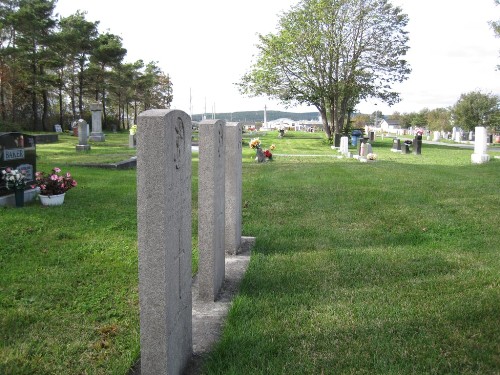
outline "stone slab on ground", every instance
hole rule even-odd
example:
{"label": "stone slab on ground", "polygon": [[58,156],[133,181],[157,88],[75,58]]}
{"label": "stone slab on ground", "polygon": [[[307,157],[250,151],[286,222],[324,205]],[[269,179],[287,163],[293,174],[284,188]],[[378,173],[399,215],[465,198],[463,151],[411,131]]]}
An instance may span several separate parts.
{"label": "stone slab on ground", "polygon": [[[192,291],[193,300],[192,303],[193,354],[183,375],[196,375],[200,373],[201,367],[206,356],[220,337],[224,323],[232,301],[238,292],[240,283],[247,269],[250,260],[251,250],[255,242],[255,237],[242,237],[241,252],[235,255],[226,255],[225,260],[225,280],[217,299],[215,302],[200,300],[198,292],[198,280],[196,276],[193,280]],[[140,361],[130,371],[127,375],[140,375]]]}

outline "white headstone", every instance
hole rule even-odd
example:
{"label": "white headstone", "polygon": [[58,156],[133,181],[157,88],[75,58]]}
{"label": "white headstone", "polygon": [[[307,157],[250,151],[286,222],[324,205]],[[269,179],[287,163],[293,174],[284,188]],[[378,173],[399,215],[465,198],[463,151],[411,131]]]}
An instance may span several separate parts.
{"label": "white headstone", "polygon": [[487,131],[485,127],[475,127],[475,141],[474,152],[471,156],[471,160],[473,164],[480,164],[488,162],[490,160],[490,156],[487,153]]}
{"label": "white headstone", "polygon": [[348,150],[348,137],[341,137],[340,144],[340,153],[344,155],[347,155],[349,151]]}

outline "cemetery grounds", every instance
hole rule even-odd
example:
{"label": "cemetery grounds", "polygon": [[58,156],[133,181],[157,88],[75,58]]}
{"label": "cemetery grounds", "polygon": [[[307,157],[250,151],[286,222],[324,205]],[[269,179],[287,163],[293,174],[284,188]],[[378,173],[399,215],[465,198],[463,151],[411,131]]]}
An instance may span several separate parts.
{"label": "cemetery grounds", "polygon": [[[421,155],[391,153],[392,139],[377,139],[372,146],[379,160],[369,163],[333,157],[338,155],[318,133],[288,133],[280,140],[276,131],[259,136],[264,149],[276,144],[272,163],[255,163],[255,151],[248,147],[251,135],[244,135],[243,166],[243,235],[257,237],[250,264],[229,314],[221,339],[205,363],[204,374],[322,374],[355,373],[384,374],[431,373],[494,374],[500,372],[500,235],[499,231],[500,181],[500,152],[492,150],[492,162],[473,166],[469,160],[473,150],[424,143]],[[140,356],[139,331],[135,170],[116,170],[87,167],[82,164],[118,162],[135,155],[135,150],[128,148],[128,134],[106,134],[106,143],[93,143],[90,153],[75,153],[76,138],[63,134],[57,144],[37,145],[37,170],[49,171],[55,166],[72,173],[79,186],[68,192],[63,206],[45,208],[36,201],[21,209],[0,208],[0,374],[125,374]],[[197,268],[197,153],[193,153],[193,273]]]}

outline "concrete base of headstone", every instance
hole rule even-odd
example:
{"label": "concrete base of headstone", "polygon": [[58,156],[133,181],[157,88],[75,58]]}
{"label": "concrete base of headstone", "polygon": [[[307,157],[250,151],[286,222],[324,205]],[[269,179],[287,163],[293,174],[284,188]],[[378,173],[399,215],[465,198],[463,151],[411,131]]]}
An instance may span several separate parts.
{"label": "concrete base of headstone", "polygon": [[[0,207],[9,206],[15,206],[15,197],[13,192],[12,194],[3,196],[0,196]],[[31,189],[25,190],[24,195],[24,202],[27,203],[34,201],[37,196],[39,192],[39,188],[34,188],[36,189]]]}
{"label": "concrete base of headstone", "polygon": [[105,140],[105,134],[103,133],[95,133],[93,131],[90,135],[89,140],[96,142],[104,142]]}
{"label": "concrete base of headstone", "polygon": [[85,145],[76,145],[76,151],[78,152],[85,151],[89,151],[91,149],[91,145],[87,145],[89,144]]}
{"label": "concrete base of headstone", "polygon": [[471,162],[474,164],[481,164],[486,163],[490,161],[490,155],[486,154],[472,154],[471,157]]}

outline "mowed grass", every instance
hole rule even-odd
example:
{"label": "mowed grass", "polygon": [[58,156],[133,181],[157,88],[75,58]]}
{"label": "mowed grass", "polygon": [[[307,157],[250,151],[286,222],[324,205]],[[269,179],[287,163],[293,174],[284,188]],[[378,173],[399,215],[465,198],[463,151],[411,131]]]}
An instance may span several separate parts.
{"label": "mowed grass", "polygon": [[[500,162],[496,159],[485,165],[470,165],[471,150],[424,145],[421,156],[390,153],[392,139],[378,140],[373,145],[379,161],[366,164],[339,158],[317,134],[289,133],[282,140],[272,133],[261,136],[264,149],[275,143],[275,161],[259,165],[252,160],[256,154],[245,145],[243,153],[243,234],[257,237],[250,266],[229,315],[222,338],[205,364],[204,374],[313,374],[364,373],[368,374],[447,373],[492,374],[500,372],[500,272],[498,211],[499,203]],[[13,374],[83,373],[94,374],[125,374],[140,355],[137,288],[136,171],[105,170],[72,165],[89,161],[110,162],[129,158],[135,153],[128,148],[128,134],[109,134],[105,144],[92,144],[92,151],[84,155],[74,152],[75,138],[67,136],[56,145],[38,145],[38,170],[49,170],[55,165],[72,172],[80,186],[68,192],[63,207],[43,208],[36,201],[22,209],[1,208],[0,285],[0,373]],[[193,271],[197,266],[197,154],[193,154]],[[320,157],[285,157],[278,154],[314,154]]]}

